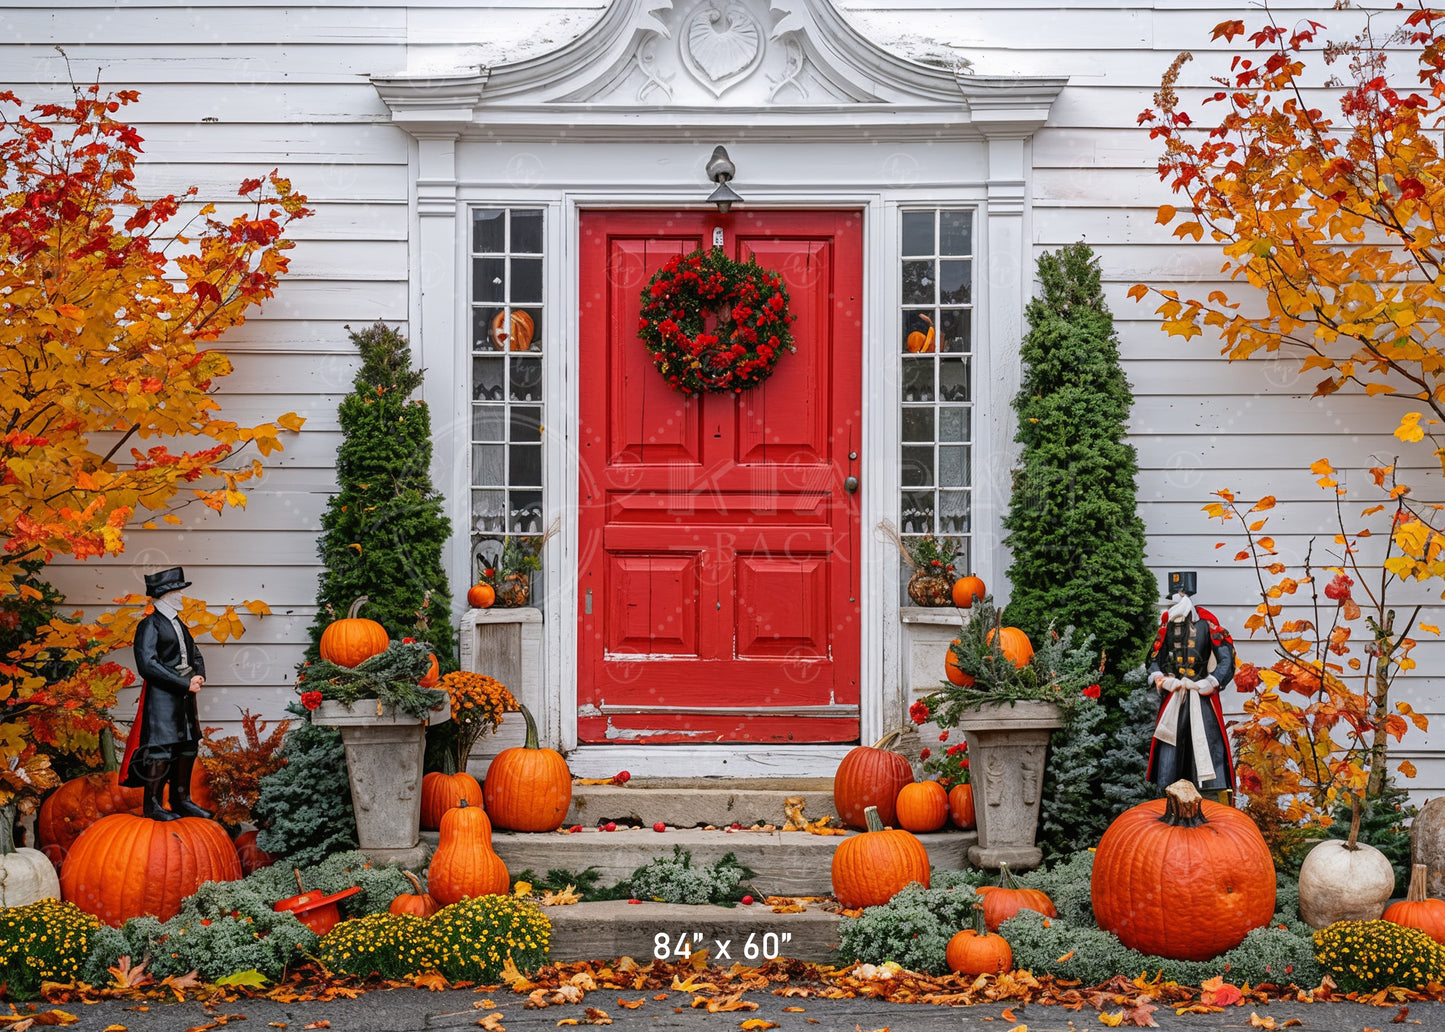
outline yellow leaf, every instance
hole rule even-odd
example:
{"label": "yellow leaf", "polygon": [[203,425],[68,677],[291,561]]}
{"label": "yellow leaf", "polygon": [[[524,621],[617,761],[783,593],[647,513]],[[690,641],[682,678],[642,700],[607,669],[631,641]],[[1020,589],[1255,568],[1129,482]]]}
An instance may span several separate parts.
{"label": "yellow leaf", "polygon": [[295,432],[300,430],[306,421],[306,418],[298,416],[295,412],[289,412],[276,418],[275,422],[284,429]]}
{"label": "yellow leaf", "polygon": [[1099,1020],[1105,1025],[1111,1027],[1117,1027],[1121,1025],[1124,1019],[1124,1013],[1122,1010],[1114,1013],[1099,1013]]}
{"label": "yellow leaf", "polygon": [[1166,225],[1175,218],[1177,211],[1175,207],[1167,204],[1162,204],[1159,208],[1156,215],[1156,224]]}
{"label": "yellow leaf", "polygon": [[753,1030],[761,1030],[778,1028],[779,1024],[759,1018],[751,1018],[742,1022],[739,1027],[750,1032]]}
{"label": "yellow leaf", "polygon": [[1310,469],[1313,474],[1320,475],[1327,475],[1331,474],[1335,471],[1327,459],[1322,458],[1311,464]]}
{"label": "yellow leaf", "polygon": [[518,881],[513,888],[513,895],[519,897],[525,897],[531,894],[532,888],[532,884],[526,881]]}
{"label": "yellow leaf", "polygon": [[1440,632],[1438,626],[1421,622],[1419,625],[1420,629],[1427,632],[1438,635]]}
{"label": "yellow leaf", "polygon": [[1397,438],[1409,442],[1420,442],[1424,436],[1424,429],[1418,425],[1423,413],[1413,412],[1405,415],[1394,433]]}
{"label": "yellow leaf", "polygon": [[1262,529],[1268,521],[1268,518],[1255,521],[1249,525],[1249,530],[1252,532],[1257,532]]}
{"label": "yellow leaf", "polygon": [[1277,503],[1275,496],[1263,496],[1248,512],[1265,511],[1274,508]]}
{"label": "yellow leaf", "polygon": [[1127,291],[1127,297],[1136,301],[1142,300],[1148,294],[1148,287],[1143,284],[1136,284]]}
{"label": "yellow leaf", "polygon": [[1390,385],[1374,383],[1366,384],[1366,392],[1367,396],[1373,396],[1381,394],[1392,394],[1396,392],[1396,388]]}
{"label": "yellow leaf", "polygon": [[1408,778],[1412,778],[1416,776],[1417,771],[1414,765],[1409,760],[1403,760],[1398,766],[1399,772]]}

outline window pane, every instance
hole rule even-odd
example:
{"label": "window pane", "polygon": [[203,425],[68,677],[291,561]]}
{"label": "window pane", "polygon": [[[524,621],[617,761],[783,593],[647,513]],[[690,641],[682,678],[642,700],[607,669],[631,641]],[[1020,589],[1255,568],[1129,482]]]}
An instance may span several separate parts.
{"label": "window pane", "polygon": [[934,263],[930,261],[904,261],[903,268],[902,300],[904,304],[933,304],[937,300],[935,296]]}
{"label": "window pane", "polygon": [[510,440],[515,443],[539,443],[541,439],[541,407],[513,405],[511,409],[510,430]]}
{"label": "window pane", "polygon": [[903,400],[907,402],[930,402],[934,400],[934,373],[935,363],[932,358],[922,357],[915,358],[911,357],[903,359]]}
{"label": "window pane", "polygon": [[505,249],[504,222],[504,209],[473,209],[473,234],[472,251],[484,253],[502,253]]}
{"label": "window pane", "polygon": [[472,484],[483,486],[501,486],[504,482],[504,466],[505,448],[501,445],[474,445],[472,451],[473,457]]}
{"label": "window pane", "polygon": [[499,258],[473,258],[473,301],[480,303],[499,303],[505,300],[504,291],[505,259]]}
{"label": "window pane", "polygon": [[901,483],[904,487],[929,486],[934,485],[933,454],[933,447],[929,445],[924,447],[906,446],[902,447]]}
{"label": "window pane", "polygon": [[511,358],[510,379],[510,392],[512,400],[533,402],[541,400],[542,378],[541,358],[528,358],[515,355]]}
{"label": "window pane", "polygon": [[505,410],[503,406],[495,404],[473,405],[473,440],[481,442],[501,442],[503,438]]}
{"label": "window pane", "polygon": [[939,393],[941,401],[962,402],[970,400],[969,379],[969,363],[967,358],[944,358],[939,360],[940,388]]}
{"label": "window pane", "polygon": [[542,259],[525,259],[513,258],[511,264],[510,301],[519,304],[535,304],[542,302]]}
{"label": "window pane", "polygon": [[938,484],[943,487],[962,487],[968,485],[968,448],[961,446],[956,447],[939,447]]}
{"label": "window pane", "polygon": [[940,406],[938,413],[938,440],[944,442],[966,442],[970,440],[969,409],[963,406]]}
{"label": "window pane", "polygon": [[939,277],[940,281],[940,301],[945,304],[966,304],[971,302],[971,261],[941,261]]}
{"label": "window pane", "polygon": [[511,214],[511,253],[539,254],[543,253],[543,212],[539,210],[514,210]]}
{"label": "window pane", "polygon": [[473,361],[473,399],[479,401],[503,401],[503,360],[500,355],[475,357]]}
{"label": "window pane", "polygon": [[[969,509],[969,493],[964,491],[941,491],[939,499],[940,532],[946,534],[964,534],[971,531],[971,523]],[[959,569],[968,570],[969,566],[959,562]]]}
{"label": "window pane", "polygon": [[509,449],[510,467],[508,483],[510,487],[541,487],[541,447],[537,445],[514,445]]}
{"label": "window pane", "polygon": [[972,255],[972,212],[946,211],[941,213],[940,222],[940,232],[941,242],[939,254],[947,256]]}
{"label": "window pane", "polygon": [[935,326],[935,311],[931,309],[922,311],[904,311],[902,318],[902,336],[905,353],[929,353],[937,350],[936,332],[930,340],[929,333]]}
{"label": "window pane", "polygon": [[971,325],[972,309],[955,309],[942,311],[940,318],[942,345],[938,350],[946,352],[967,352],[972,350]]}
{"label": "window pane", "polygon": [[537,534],[541,532],[542,510],[540,491],[512,491],[511,496],[512,503],[508,516],[510,530],[517,533]]}
{"label": "window pane", "polygon": [[934,212],[906,212],[902,214],[902,254],[906,256],[931,256],[935,254],[934,245]]}
{"label": "window pane", "polygon": [[502,530],[505,511],[504,492],[497,490],[473,490],[472,495],[472,530],[477,533],[494,533]]}
{"label": "window pane", "polygon": [[934,534],[934,520],[935,496],[933,491],[906,491],[902,493],[901,530],[903,534]]}
{"label": "window pane", "polygon": [[903,408],[902,423],[903,440],[917,442],[933,442],[935,438],[935,410],[931,407],[907,407]]}

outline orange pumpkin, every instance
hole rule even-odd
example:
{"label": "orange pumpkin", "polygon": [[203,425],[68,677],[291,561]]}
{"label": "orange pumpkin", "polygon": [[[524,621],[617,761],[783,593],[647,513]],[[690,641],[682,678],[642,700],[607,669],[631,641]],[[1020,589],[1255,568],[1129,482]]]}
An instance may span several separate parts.
{"label": "orange pumpkin", "polygon": [[987,930],[996,932],[1002,923],[1015,915],[1022,909],[1033,910],[1047,917],[1057,917],[1057,910],[1048,895],[1040,890],[1020,887],[1014,882],[1006,863],[1000,865],[1000,880],[998,885],[979,887],[976,891],[982,898],[983,919]]}
{"label": "orange pumpkin", "polygon": [[249,875],[274,863],[277,857],[260,849],[256,843],[259,832],[252,830],[243,833],[236,838],[234,843],[239,857],[243,874]]}
{"label": "orange pumpkin", "polygon": [[1255,823],[1241,811],[1203,798],[1191,783],[1182,780],[1168,786],[1165,799],[1147,801],[1119,815],[1104,833],[1096,850],[1091,887],[1094,914],[1099,927],[1115,933],[1126,946],[1150,954],[1181,960],[1208,960],[1240,944],[1250,930],[1267,925],[1276,908],[1276,875],[1270,851]]}
{"label": "orange pumpkin", "polygon": [[436,685],[440,678],[439,663],[435,654],[429,654],[429,667],[427,671],[418,682],[419,687],[426,688],[430,688]]}
{"label": "orange pumpkin", "polygon": [[179,912],[182,901],[206,881],[233,881],[242,877],[241,863],[236,850],[220,825],[211,820],[187,817],[165,822],[127,813],[115,813],[103,817],[80,834],[63,862],[60,879],[63,898],[106,923],[117,927],[130,918],[149,914],[165,921]]}
{"label": "orange pumpkin", "polygon": [[429,894],[440,904],[446,906],[468,897],[508,894],[510,883],[509,874],[505,864],[492,848],[489,841],[490,829],[485,812],[463,800],[460,805],[447,811],[441,820],[439,845],[432,858],[428,871]]}
{"label": "orange pumpkin", "polygon": [[928,780],[902,786],[896,801],[896,815],[898,825],[905,830],[916,833],[937,832],[947,821],[949,813],[947,791],[936,781]]}
{"label": "orange pumpkin", "polygon": [[886,734],[871,747],[859,746],[851,750],[840,763],[834,778],[834,799],[835,809],[844,826],[866,828],[866,809],[871,806],[876,807],[884,825],[896,823],[896,802],[900,789],[915,780],[909,760],[887,748],[903,731],[895,730]]}
{"label": "orange pumpkin", "polygon": [[540,747],[534,719],[525,705],[519,707],[526,724],[526,736],[523,746],[505,749],[490,762],[483,786],[485,807],[496,827],[520,831],[537,832],[552,831],[561,826],[566,817],[572,794],[571,775],[564,758],[556,750]]}
{"label": "orange pumpkin", "polygon": [[948,794],[950,816],[953,822],[958,828],[967,830],[975,827],[976,818],[973,793],[971,784],[960,784],[953,787]]}
{"label": "orange pumpkin", "polygon": [[1005,658],[1011,662],[1015,667],[1020,669],[1028,665],[1032,658],[1034,650],[1026,634],[1016,627],[1004,627],[990,630],[986,638],[986,642],[992,642],[997,633],[1000,640],[999,648]]}
{"label": "orange pumpkin", "polygon": [[529,350],[535,331],[534,321],[529,313],[519,310],[512,310],[508,328],[504,330],[504,323],[507,319],[505,311],[499,311],[494,315],[491,325],[491,335],[494,347],[498,350],[524,351]]}
{"label": "orange pumpkin", "polygon": [[475,608],[488,608],[492,606],[496,599],[496,591],[491,585],[484,583],[479,583],[472,586],[468,591],[467,598],[469,605]]}
{"label": "orange pumpkin", "polygon": [[947,965],[954,973],[966,975],[994,974],[1012,970],[1013,958],[1011,948],[1005,939],[1000,935],[990,933],[981,926],[980,909],[975,909],[975,928],[960,931],[951,938],[946,947],[945,957]]}
{"label": "orange pumpkin", "polygon": [[908,334],[905,343],[906,350],[910,353],[931,353],[935,351],[935,330],[929,317],[920,315],[919,319],[928,326],[926,331],[913,331]]}
{"label": "orange pumpkin", "polygon": [[[433,771],[424,775],[421,792],[421,827],[430,830],[439,828],[442,817],[449,810],[466,801],[469,805],[481,809],[484,804],[482,787],[473,776],[466,772],[449,774]],[[487,830],[487,837],[490,842],[490,824]]]}
{"label": "orange pumpkin", "polygon": [[844,839],[835,850],[831,870],[833,894],[845,908],[855,909],[887,903],[899,890],[916,881],[925,888],[929,886],[930,867],[928,853],[920,841],[908,831],[885,829],[876,807],[869,806],[864,814],[868,830]]}
{"label": "orange pumpkin", "polygon": [[371,620],[358,618],[357,614],[361,606],[368,601],[368,596],[359,596],[351,605],[346,618],[334,621],[324,629],[319,645],[319,651],[322,658],[343,667],[354,667],[372,656],[385,651],[390,645],[388,633],[381,624]]}
{"label": "orange pumpkin", "polygon": [[967,609],[972,607],[975,598],[982,599],[987,594],[984,582],[977,576],[969,575],[956,580],[952,588],[952,596],[955,607],[962,609]]}
{"label": "orange pumpkin", "polygon": [[1428,897],[1426,889],[1428,874],[1428,866],[1421,864],[1412,864],[1409,886],[1405,900],[1392,904],[1384,910],[1383,920],[1423,931],[1437,942],[1445,943],[1445,900]]}
{"label": "orange pumpkin", "polygon": [[389,913],[396,915],[411,915],[423,918],[429,917],[440,908],[436,899],[422,889],[420,882],[412,872],[402,871],[403,875],[410,881],[416,892],[411,894],[401,894],[394,898],[389,907]]}
{"label": "orange pumpkin", "polygon": [[80,776],[67,781],[44,799],[36,819],[36,842],[57,866],[62,861],[81,832],[103,817],[113,813],[140,813],[144,790],[120,787],[118,770]]}
{"label": "orange pumpkin", "polygon": [[964,687],[971,687],[976,682],[973,677],[962,670],[953,646],[961,645],[961,639],[955,638],[951,643],[946,653],[945,670],[947,680],[952,684]]}

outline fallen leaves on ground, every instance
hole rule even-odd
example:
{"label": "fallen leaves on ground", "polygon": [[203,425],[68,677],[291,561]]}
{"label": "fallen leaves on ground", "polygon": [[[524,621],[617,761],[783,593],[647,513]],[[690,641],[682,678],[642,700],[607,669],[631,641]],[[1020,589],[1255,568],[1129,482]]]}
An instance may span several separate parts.
{"label": "fallen leaves on ground", "polygon": [[80,1019],[75,1015],[61,1010],[50,1010],[48,1011],[0,1016],[0,1021],[11,1032],[23,1032],[35,1026],[56,1026],[73,1024]]}
{"label": "fallen leaves on ground", "polygon": [[487,1032],[505,1032],[505,1026],[501,1023],[503,1015],[500,1011],[496,1011],[482,1017],[476,1023]]}

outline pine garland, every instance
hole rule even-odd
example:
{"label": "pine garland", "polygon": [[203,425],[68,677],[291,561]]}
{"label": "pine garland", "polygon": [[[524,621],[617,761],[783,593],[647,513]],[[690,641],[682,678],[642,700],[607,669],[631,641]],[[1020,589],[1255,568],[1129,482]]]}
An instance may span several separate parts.
{"label": "pine garland", "polygon": [[388,705],[423,720],[433,711],[449,703],[448,693],[438,688],[422,688],[418,683],[430,667],[431,645],[420,642],[392,642],[388,649],[367,659],[354,667],[345,667],[320,658],[303,666],[297,689],[299,693],[319,692],[322,698],[351,705],[362,699],[376,699],[381,706]]}

